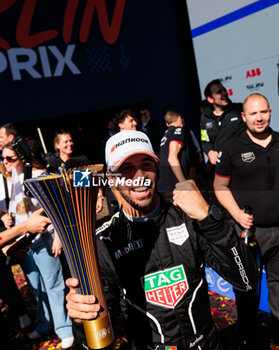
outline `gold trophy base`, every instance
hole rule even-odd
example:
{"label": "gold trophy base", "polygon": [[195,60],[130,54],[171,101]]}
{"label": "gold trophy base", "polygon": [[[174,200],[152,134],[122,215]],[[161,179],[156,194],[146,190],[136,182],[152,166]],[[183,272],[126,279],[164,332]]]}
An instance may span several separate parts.
{"label": "gold trophy base", "polygon": [[114,340],[113,330],[112,329],[109,314],[105,316],[104,317],[93,320],[88,321],[86,320],[83,321],[83,324],[88,345],[90,349],[101,349],[106,347],[110,345]]}

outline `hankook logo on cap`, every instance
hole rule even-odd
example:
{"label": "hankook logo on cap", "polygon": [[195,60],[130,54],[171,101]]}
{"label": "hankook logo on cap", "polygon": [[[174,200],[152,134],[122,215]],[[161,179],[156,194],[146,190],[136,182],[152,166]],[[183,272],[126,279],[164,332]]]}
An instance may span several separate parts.
{"label": "hankook logo on cap", "polygon": [[254,152],[248,152],[246,153],[242,153],[241,156],[243,162],[251,163],[252,162],[255,160],[255,156]]}
{"label": "hankook logo on cap", "polygon": [[110,153],[113,153],[116,147],[116,145],[115,145],[111,148]]}
{"label": "hankook logo on cap", "polygon": [[135,138],[127,138],[121,141],[120,141],[111,148],[110,153],[113,153],[115,149],[125,144],[134,142],[138,142],[147,143],[148,145],[148,140],[143,138],[137,137],[133,137]]}

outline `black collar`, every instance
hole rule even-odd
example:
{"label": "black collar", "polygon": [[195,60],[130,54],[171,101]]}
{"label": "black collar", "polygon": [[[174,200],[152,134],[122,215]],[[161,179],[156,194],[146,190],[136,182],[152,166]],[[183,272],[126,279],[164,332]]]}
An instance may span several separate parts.
{"label": "black collar", "polygon": [[[240,136],[244,144],[256,144],[249,136],[246,131],[248,129],[245,129],[241,134]],[[269,128],[271,132],[272,137],[271,140],[270,144],[271,144],[275,142],[279,142],[279,133],[272,130],[274,129],[270,128]]]}

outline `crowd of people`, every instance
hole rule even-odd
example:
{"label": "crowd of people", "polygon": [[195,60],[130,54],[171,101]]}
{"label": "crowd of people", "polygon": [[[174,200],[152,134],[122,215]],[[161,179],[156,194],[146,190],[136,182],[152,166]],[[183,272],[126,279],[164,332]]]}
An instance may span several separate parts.
{"label": "crowd of people", "polygon": [[[216,79],[206,85],[200,120],[200,141],[194,132],[185,126],[185,120],[179,111],[167,110],[164,116],[166,131],[162,136],[158,134],[160,120],[153,118],[148,109],[140,110],[139,117],[130,109],[121,110],[108,124],[108,135],[104,137],[105,168],[112,180],[118,177],[134,180],[142,178],[149,181],[143,185],[128,185],[120,182],[114,186],[99,189],[96,210],[101,213],[105,197],[108,205],[108,221],[96,229],[97,249],[101,274],[105,282],[105,293],[113,322],[117,322],[116,314],[121,313],[128,342],[126,348],[131,350],[154,349],[199,350],[224,349],[212,322],[204,266],[211,267],[233,286],[236,298],[239,337],[238,349],[260,349],[256,329],[257,314],[259,306],[261,271],[266,266],[272,324],[272,342],[279,345],[279,304],[277,299],[279,286],[279,233],[277,191],[279,134],[270,128],[271,109],[267,98],[260,94],[252,94],[241,103],[233,103],[220,80]],[[12,314],[21,329],[30,326],[31,321],[21,296],[15,285],[6,255],[12,256],[21,266],[36,300],[36,318],[35,327],[28,336],[31,342],[54,330],[62,342],[62,349],[88,349],[86,338],[80,320],[96,319],[101,308],[95,296],[76,294],[79,281],[70,277],[63,255],[62,245],[49,220],[41,214],[39,202],[26,191],[24,184],[26,177],[35,177],[45,172],[59,172],[82,165],[90,165],[90,160],[85,155],[74,155],[74,141],[70,131],[61,131],[54,136],[54,153],[44,155],[38,142],[22,137],[13,123],[0,126],[0,147],[2,154],[0,185],[0,211],[2,226],[0,234],[1,256],[0,270],[7,283],[0,288],[0,297],[10,306]],[[211,200],[203,196],[197,185],[199,176],[206,176],[215,198]]]}

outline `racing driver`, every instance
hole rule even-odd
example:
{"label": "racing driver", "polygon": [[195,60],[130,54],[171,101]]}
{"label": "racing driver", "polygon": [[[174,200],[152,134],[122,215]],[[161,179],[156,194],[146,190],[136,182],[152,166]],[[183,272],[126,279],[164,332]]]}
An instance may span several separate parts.
{"label": "racing driver", "polygon": [[[247,291],[255,286],[258,278],[254,260],[246,246],[238,238],[232,226],[224,220],[217,206],[209,206],[200,193],[193,180],[178,183],[174,191],[174,204],[162,203],[156,190],[156,164],[159,160],[154,153],[148,137],[142,132],[129,130],[125,130],[112,136],[106,143],[106,160],[109,171],[133,182],[118,183],[117,188],[123,200],[121,208],[112,218],[97,229],[97,247],[101,274],[105,281],[105,291],[108,305],[113,315],[113,307],[121,305],[126,325],[125,333],[128,340],[126,348],[136,350],[152,349],[161,350],[171,349],[180,350],[223,350],[221,342],[215,329],[211,315],[205,271],[205,265],[210,266],[227,281],[240,290]],[[70,290],[67,296],[67,309],[70,317],[81,320],[89,320],[97,317],[100,306],[94,296],[76,294],[75,288],[79,284],[78,280],[71,278],[66,281]],[[74,333],[77,349],[87,349],[86,339],[79,324],[74,322]],[[132,181],[141,178],[139,186]]]}

